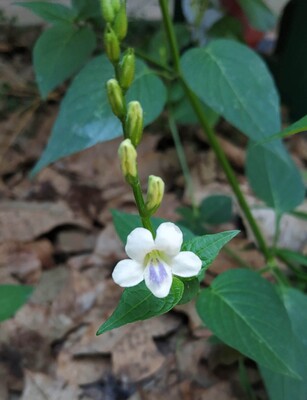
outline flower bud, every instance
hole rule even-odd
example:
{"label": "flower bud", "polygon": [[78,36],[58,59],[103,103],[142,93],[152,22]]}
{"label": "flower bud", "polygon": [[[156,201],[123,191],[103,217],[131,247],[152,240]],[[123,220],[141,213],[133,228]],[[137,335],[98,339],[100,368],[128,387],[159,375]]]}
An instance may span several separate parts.
{"label": "flower bud", "polygon": [[143,127],[143,110],[140,103],[137,101],[132,101],[128,103],[128,108],[127,115],[125,125],[125,135],[131,140],[132,144],[136,147],[140,142],[142,137]]}
{"label": "flower bud", "polygon": [[131,183],[131,179],[132,180],[137,177],[137,165],[136,161],[137,157],[137,153],[135,148],[132,144],[130,140],[131,139],[125,139],[120,145],[118,150],[119,158],[120,158],[121,168],[122,172],[126,179],[128,183]]}
{"label": "flower bud", "polygon": [[120,46],[119,41],[113,29],[112,29],[110,24],[107,24],[104,35],[104,43],[105,51],[110,61],[114,64],[118,62],[120,58]]}
{"label": "flower bud", "polygon": [[115,15],[116,15],[120,8],[121,4],[121,2],[124,0],[111,0],[113,8]]}
{"label": "flower bud", "polygon": [[115,79],[109,79],[106,84],[107,88],[107,93],[109,102],[111,106],[113,112],[118,118],[122,120],[125,116],[126,112],[125,100],[124,99],[122,91],[117,80]]}
{"label": "flower bud", "polygon": [[120,5],[120,8],[116,14],[114,19],[113,28],[120,42],[122,40],[127,36],[128,23],[126,9],[126,2],[122,1]]}
{"label": "flower bud", "polygon": [[112,23],[115,17],[115,11],[113,3],[112,5],[113,1],[111,0],[100,0],[101,8],[103,17],[106,22],[111,23]]}
{"label": "flower bud", "polygon": [[148,187],[146,199],[146,207],[148,211],[152,213],[156,211],[160,205],[162,201],[164,193],[165,184],[161,178],[153,175],[150,175],[148,181]]}
{"label": "flower bud", "polygon": [[119,73],[119,81],[120,85],[123,90],[127,90],[131,85],[133,81],[135,72],[135,61],[134,50],[130,48],[126,51],[120,64]]}

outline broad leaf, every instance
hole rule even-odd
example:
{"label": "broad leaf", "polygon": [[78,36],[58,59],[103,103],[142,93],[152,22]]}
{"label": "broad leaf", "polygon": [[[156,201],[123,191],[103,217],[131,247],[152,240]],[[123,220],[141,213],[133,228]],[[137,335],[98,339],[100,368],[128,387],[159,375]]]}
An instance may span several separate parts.
{"label": "broad leaf", "polygon": [[296,350],[296,355],[299,366],[299,372],[303,379],[300,381],[278,374],[264,368],[260,368],[261,372],[263,378],[271,400],[307,400],[307,341],[306,337],[307,327],[307,316],[306,312],[307,306],[307,296],[299,291],[291,288],[283,291],[282,296],[291,321],[293,330],[297,340],[297,344],[292,350]]}
{"label": "broad leaf", "polygon": [[97,333],[99,335],[105,332],[136,321],[145,320],[165,313],[172,309],[180,300],[183,294],[184,286],[180,280],[174,277],[170,293],[166,298],[158,298],[153,295],[146,286],[144,282],[142,282],[138,285],[130,288],[125,289],[118,305],[114,312],[106,322],[102,324]]}
{"label": "broad leaf", "polygon": [[264,139],[281,129],[279,105],[279,97],[272,78],[265,64],[257,54],[242,44],[229,40],[215,40],[203,48],[188,50],[181,59],[181,67],[184,78],[189,86],[199,98],[215,111],[248,136],[256,141]]}
{"label": "broad leaf", "polygon": [[278,143],[281,149],[279,153],[271,151],[269,148],[262,145],[255,145],[251,143],[248,148],[247,155],[246,169],[248,179],[251,186],[256,195],[261,199],[269,206],[281,213],[292,210],[303,201],[305,193],[304,183],[298,169],[291,158],[288,153],[283,147],[282,143]]}
{"label": "broad leaf", "polygon": [[214,260],[217,256],[222,247],[227,243],[239,233],[239,231],[227,231],[216,234],[205,235],[194,238],[184,243],[182,247],[182,251],[191,251],[195,253],[202,261],[202,269],[206,269]]}
{"label": "broad leaf", "polygon": [[[113,68],[105,56],[98,56],[85,66],[75,78],[62,101],[61,108],[46,149],[32,172],[34,174],[47,165],[59,159],[90,147],[98,143],[113,139],[121,135],[122,131],[120,123],[113,114],[109,105],[105,88],[106,81],[114,76]],[[135,80],[128,93],[128,100],[139,100],[143,106],[146,125],[152,122],[162,112],[166,99],[166,90],[161,80],[142,62],[138,60]]]}
{"label": "broad leaf", "polygon": [[34,48],[33,55],[33,60],[37,84],[43,99],[56,87],[79,70],[94,50],[96,45],[96,38],[94,32],[88,27],[77,27],[71,24],[58,24],[53,27],[44,31],[37,41]]}
{"label": "broad leaf", "polygon": [[[127,236],[131,233],[132,230],[138,227],[142,227],[141,218],[137,215],[130,214],[116,210],[112,210],[113,222],[117,233],[122,242],[126,244],[127,240]],[[194,234],[188,229],[184,227],[179,226],[183,233],[183,237],[184,241],[188,240],[194,237]],[[157,229],[160,224],[167,221],[161,218],[152,217],[151,219],[154,229]]]}
{"label": "broad leaf", "polygon": [[27,301],[33,290],[33,288],[29,286],[19,285],[0,285],[0,322],[1,322],[12,317],[19,308]]}
{"label": "broad leaf", "polygon": [[197,302],[197,310],[202,320],[213,332],[217,336],[227,344],[259,363],[259,364],[276,372],[300,379],[296,370],[296,366],[292,351],[295,340],[287,313],[273,286],[255,272],[250,270],[236,269],[225,272],[218,276],[213,282],[211,287],[202,291]]}
{"label": "broad leaf", "polygon": [[247,16],[252,26],[257,29],[261,31],[267,31],[275,27],[276,22],[276,18],[268,7],[263,0],[238,0],[240,5]]}
{"label": "broad leaf", "polygon": [[67,6],[57,3],[34,1],[29,2],[22,2],[14,3],[30,10],[34,13],[48,22],[53,23],[68,22],[72,22],[76,16],[76,14],[74,10],[67,7]]}
{"label": "broad leaf", "polygon": [[203,200],[200,206],[200,217],[205,223],[214,224],[219,224],[227,222],[231,219],[232,215],[232,201],[231,197],[223,195],[213,195],[208,197]]}

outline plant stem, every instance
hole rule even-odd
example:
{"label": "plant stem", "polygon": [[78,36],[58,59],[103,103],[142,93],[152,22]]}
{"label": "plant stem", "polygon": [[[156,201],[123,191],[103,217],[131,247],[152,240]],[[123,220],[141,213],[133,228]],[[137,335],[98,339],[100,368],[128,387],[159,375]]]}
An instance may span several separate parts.
{"label": "plant stem", "polygon": [[131,185],[133,192],[138,211],[142,222],[143,227],[149,230],[152,234],[154,237],[154,231],[150,218],[147,213],[146,210],[146,205],[145,205],[143,196],[140,181],[138,176],[135,181]]}
{"label": "plant stem", "polygon": [[168,10],[168,0],[159,0],[162,13],[164,26],[170,47],[173,59],[174,67],[178,75],[187,96],[199,120],[200,124],[207,136],[209,142],[217,157],[230,184],[240,206],[252,230],[259,247],[266,259],[270,259],[270,253],[263,236],[252,214],[248,204],[241,190],[234,172],[216,136],[215,132],[208,122],[203,112],[200,101],[196,96],[189,88],[181,74],[179,52],[177,43],[171,19]]}
{"label": "plant stem", "polygon": [[189,168],[184,151],[180,138],[175,120],[171,110],[169,110],[168,115],[169,127],[172,135],[176,150],[179,161],[184,177],[187,187],[187,189],[192,205],[193,210],[197,207],[195,198],[194,193],[194,189],[191,174]]}

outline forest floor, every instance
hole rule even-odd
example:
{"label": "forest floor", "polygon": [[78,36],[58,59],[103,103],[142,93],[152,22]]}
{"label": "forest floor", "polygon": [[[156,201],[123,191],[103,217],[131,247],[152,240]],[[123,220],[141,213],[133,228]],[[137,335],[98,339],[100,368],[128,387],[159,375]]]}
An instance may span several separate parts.
{"label": "forest floor", "polygon": [[[240,355],[216,340],[207,340],[212,334],[199,320],[193,302],[176,308],[166,315],[147,321],[126,326],[96,337],[95,333],[100,325],[113,311],[122,291],[111,279],[112,270],[117,262],[125,256],[123,246],[114,231],[110,209],[135,212],[132,194],[122,178],[116,154],[120,139],[101,144],[55,163],[41,171],[33,180],[29,180],[29,172],[42,152],[56,117],[65,87],[60,88],[45,103],[40,100],[35,84],[31,60],[31,50],[39,32],[39,27],[24,31],[8,27],[0,38],[0,283],[21,283],[35,286],[35,290],[29,302],[17,312],[15,317],[0,324],[0,400],[165,400],[228,400],[267,399],[263,385],[254,363],[245,360],[243,369],[239,369]],[[171,136],[163,123],[159,122],[147,129],[138,154],[143,187],[149,174],[160,175],[166,181],[166,196],[157,215],[173,222],[181,218],[175,209],[190,202]],[[210,194],[231,194],[224,175],[199,128],[195,127],[179,127],[191,172],[197,203]],[[229,244],[230,252],[222,252],[206,274],[204,286],[209,284],[221,271],[240,266],[231,253],[236,252],[242,262],[257,268],[264,265],[263,257],[256,249],[238,207],[234,200],[232,221],[210,229],[214,232],[227,229],[241,229],[241,234]],[[247,184],[244,174],[245,142],[233,131],[229,137],[230,129],[226,123],[221,123],[218,128],[220,141],[239,178],[241,186],[251,204],[257,203]],[[287,143],[297,163],[304,169],[307,164],[307,141],[298,134]],[[269,210],[264,210],[256,217],[270,239],[272,215]],[[297,222],[288,225],[287,237],[280,236],[291,248],[291,230],[305,229]]]}

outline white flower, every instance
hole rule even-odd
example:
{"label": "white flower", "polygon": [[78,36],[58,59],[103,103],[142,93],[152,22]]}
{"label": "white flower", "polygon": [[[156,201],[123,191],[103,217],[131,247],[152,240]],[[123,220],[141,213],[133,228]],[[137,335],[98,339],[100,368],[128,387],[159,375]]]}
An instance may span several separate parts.
{"label": "white flower", "polygon": [[202,263],[199,257],[191,251],[180,251],[183,240],[183,236],[181,230],[173,223],[167,222],[162,224],[158,227],[155,240],[150,231],[144,228],[135,228],[128,236],[125,251],[130,258],[118,262],[112,274],[113,280],[119,285],[123,287],[132,287],[144,280],[147,287],[156,297],[163,298],[168,295],[172,284],[172,275],[176,275],[182,277],[191,277],[197,275],[201,269]]}

